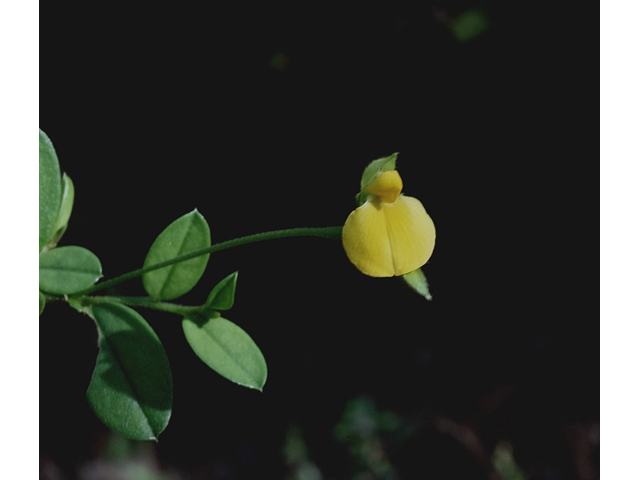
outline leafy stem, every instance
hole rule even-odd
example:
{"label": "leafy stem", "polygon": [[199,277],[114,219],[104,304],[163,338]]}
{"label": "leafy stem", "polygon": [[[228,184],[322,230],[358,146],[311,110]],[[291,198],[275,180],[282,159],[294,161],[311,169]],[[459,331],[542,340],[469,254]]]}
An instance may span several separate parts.
{"label": "leafy stem", "polygon": [[[157,264],[144,267],[119,276],[110,280],[96,284],[92,286],[69,295],[70,298],[75,298],[82,297],[97,291],[108,288],[133,278],[141,276],[149,272],[204,255],[238,246],[272,239],[309,236],[333,239],[337,239],[341,238],[342,226],[335,227],[297,228],[279,230],[254,234],[218,243],[202,249],[196,250],[187,254],[175,257],[171,259]],[[172,311],[167,309],[169,305],[173,305],[165,302],[155,302],[156,306],[150,308],[156,308],[161,304],[161,310]],[[185,308],[199,308],[197,307],[182,307]]]}

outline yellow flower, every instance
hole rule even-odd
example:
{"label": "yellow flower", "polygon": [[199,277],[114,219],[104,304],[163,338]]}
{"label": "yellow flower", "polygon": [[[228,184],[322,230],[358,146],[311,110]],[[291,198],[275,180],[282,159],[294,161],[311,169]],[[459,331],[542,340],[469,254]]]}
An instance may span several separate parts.
{"label": "yellow flower", "polygon": [[432,254],[435,244],[435,226],[420,201],[415,198],[401,195],[402,183],[399,173],[395,170],[381,172],[378,177],[363,189],[363,193],[367,194],[367,200],[350,214],[345,223],[342,234],[343,246],[350,261],[364,274],[375,277],[388,277],[402,275],[414,271],[426,263]]}

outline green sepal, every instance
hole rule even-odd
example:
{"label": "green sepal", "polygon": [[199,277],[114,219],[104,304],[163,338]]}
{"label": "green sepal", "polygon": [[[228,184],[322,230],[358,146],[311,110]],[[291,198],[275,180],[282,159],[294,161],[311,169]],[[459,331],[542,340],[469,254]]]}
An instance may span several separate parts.
{"label": "green sepal", "polygon": [[[198,211],[194,210],[171,223],[156,239],[152,245],[144,261],[144,267],[155,265],[209,246],[211,242],[210,229],[205,219]],[[210,255],[206,254],[163,268],[145,273],[142,277],[143,286],[149,295],[154,298],[168,300],[177,298],[191,290],[198,282],[205,270]]]}
{"label": "green sepal", "polygon": [[238,272],[236,271],[225,278],[216,285],[208,296],[205,306],[207,309],[216,310],[227,310],[233,307],[234,301]]}
{"label": "green sepal", "polygon": [[110,303],[102,303],[83,309],[95,320],[99,334],[99,352],[95,367],[87,393],[87,398],[91,407],[103,423],[126,436],[138,440],[156,440],[168,424],[171,414],[173,389],[170,365],[162,344],[156,334],[143,317],[134,310],[123,305]]}
{"label": "green sepal", "polygon": [[247,333],[235,324],[216,313],[208,317],[198,314],[190,315],[184,318],[182,323],[185,336],[194,353],[206,364],[220,375],[237,384],[262,391],[267,377],[267,366],[264,357],[259,348]]}
{"label": "green sepal", "polygon": [[41,252],[53,234],[60,205],[61,191],[61,183],[59,162],[51,140],[47,136],[42,130],[39,130],[39,252]]}
{"label": "green sepal", "polygon": [[420,268],[406,274],[402,275],[403,280],[407,283],[407,285],[420,295],[428,300],[432,300],[432,296],[430,293],[428,283],[426,277]]}
{"label": "green sepal", "polygon": [[362,175],[360,185],[360,193],[356,195],[356,201],[359,206],[366,202],[368,194],[366,191],[366,187],[372,183],[380,174],[386,171],[392,171],[396,169],[396,160],[398,155],[398,151],[389,156],[377,159],[371,162],[365,169]]}
{"label": "green sepal", "polygon": [[62,192],[60,206],[52,236],[47,243],[45,250],[51,250],[57,245],[67,229],[69,220],[72,212],[75,193],[74,185],[69,176],[65,173],[62,177]]}
{"label": "green sepal", "polygon": [[98,257],[85,248],[77,246],[64,246],[42,253],[39,258],[39,287],[41,291],[58,295],[71,294],[89,287],[99,280],[102,276],[102,267]]}

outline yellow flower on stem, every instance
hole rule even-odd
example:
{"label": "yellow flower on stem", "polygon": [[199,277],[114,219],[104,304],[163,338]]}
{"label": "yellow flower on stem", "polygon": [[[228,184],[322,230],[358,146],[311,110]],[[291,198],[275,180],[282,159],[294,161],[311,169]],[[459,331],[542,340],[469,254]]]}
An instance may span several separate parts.
{"label": "yellow flower on stem", "polygon": [[366,195],[366,201],[349,215],[344,225],[342,234],[343,246],[350,261],[364,274],[375,277],[387,277],[403,275],[418,269],[428,261],[435,247],[435,225],[419,200],[401,194],[403,183],[397,170],[388,170],[378,174],[376,178],[363,188],[361,194]]}

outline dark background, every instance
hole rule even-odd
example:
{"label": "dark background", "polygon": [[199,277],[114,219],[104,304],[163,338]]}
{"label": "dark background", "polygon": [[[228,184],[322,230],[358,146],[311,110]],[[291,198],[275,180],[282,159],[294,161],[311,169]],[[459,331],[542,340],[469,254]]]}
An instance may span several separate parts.
{"label": "dark background", "polygon": [[[597,250],[597,60],[597,13],[585,6],[444,0],[439,3],[385,2],[359,9],[325,5],[306,6],[113,3],[95,6],[41,5],[40,126],[54,142],[62,168],[76,183],[76,204],[63,245],[84,245],[101,259],[106,279],[140,267],[153,240],[173,220],[197,207],[210,224],[213,242],[284,227],[341,225],[352,210],[362,170],[369,161],[397,151],[406,194],[419,198],[435,221],[439,242],[425,270],[435,300],[427,302],[407,289],[399,279],[373,279],[360,274],[348,261],[339,242],[314,238],[276,240],[213,254],[200,285],[179,302],[200,304],[215,283],[237,269],[240,273],[235,307],[225,315],[249,333],[266,356],[270,375],[263,394],[236,386],[211,371],[189,350],[176,315],[142,311],[162,340],[172,365],[175,392],[172,420],[157,444],[125,441],[109,432],[92,413],[84,397],[98,350],[94,323],[64,305],[48,304],[40,321],[40,462],[42,479],[132,478],[127,466],[144,464],[152,478],[225,479],[498,479],[562,480],[598,478],[599,408]],[[456,19],[471,11],[487,19],[489,28],[468,40],[456,39]],[[143,295],[140,282],[133,280],[114,293]]]}

